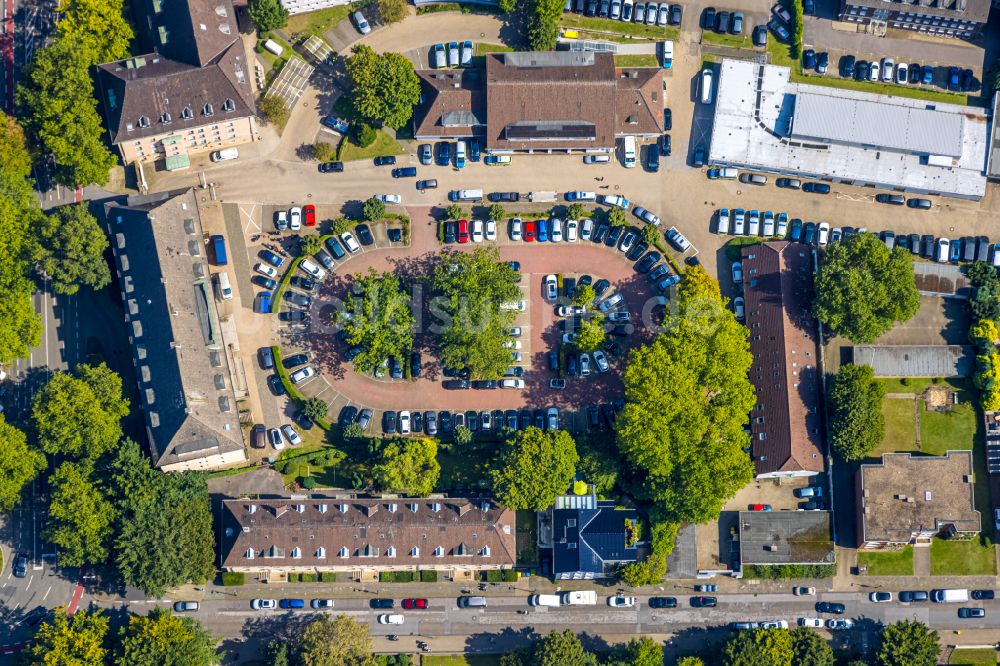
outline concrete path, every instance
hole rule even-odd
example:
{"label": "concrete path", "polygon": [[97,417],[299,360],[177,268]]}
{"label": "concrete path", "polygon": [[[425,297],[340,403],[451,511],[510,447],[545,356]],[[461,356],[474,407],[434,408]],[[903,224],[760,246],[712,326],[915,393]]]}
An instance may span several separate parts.
{"label": "concrete path", "polygon": [[929,547],[913,547],[913,559],[914,575],[918,578],[927,578],[931,576],[931,560]]}

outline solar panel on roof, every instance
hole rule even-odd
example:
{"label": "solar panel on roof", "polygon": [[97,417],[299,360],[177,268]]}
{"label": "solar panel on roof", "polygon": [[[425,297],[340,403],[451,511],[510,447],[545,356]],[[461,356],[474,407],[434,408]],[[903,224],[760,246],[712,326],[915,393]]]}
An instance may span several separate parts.
{"label": "solar panel on roof", "polygon": [[571,139],[587,139],[592,140],[596,139],[596,124],[578,121],[561,122],[557,121],[519,121],[508,125],[505,129],[505,137],[509,140],[538,140]]}

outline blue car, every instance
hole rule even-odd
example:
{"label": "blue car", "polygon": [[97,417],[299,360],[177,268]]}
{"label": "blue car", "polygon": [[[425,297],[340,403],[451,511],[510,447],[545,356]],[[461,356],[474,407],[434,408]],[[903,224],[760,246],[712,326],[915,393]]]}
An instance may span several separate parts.
{"label": "blue car", "polygon": [[960,78],[960,70],[956,67],[950,67],[948,71],[948,89],[952,91],[961,91]]}
{"label": "blue car", "polygon": [[283,258],[275,253],[265,249],[260,251],[259,255],[262,259],[276,267],[281,267],[283,263]]}
{"label": "blue car", "polygon": [[449,142],[443,141],[438,144],[438,155],[437,164],[440,166],[449,166],[451,158],[451,146]]}
{"label": "blue car", "polygon": [[813,69],[816,64],[816,60],[815,51],[812,49],[808,49],[803,52],[803,69]]}
{"label": "blue car", "polygon": [[347,134],[350,125],[347,122],[332,115],[330,115],[323,118],[322,123],[328,127],[342,134]]}
{"label": "blue car", "polygon": [[538,242],[546,242],[549,240],[548,235],[548,221],[543,219],[536,222],[536,237]]}
{"label": "blue car", "polygon": [[931,65],[924,65],[922,72],[922,84],[929,85],[933,83],[933,79],[934,69]]}
{"label": "blue car", "polygon": [[345,256],[345,252],[339,241],[333,237],[329,237],[326,242],[327,247],[336,259],[343,259]]}
{"label": "blue car", "polygon": [[[480,162],[481,150],[478,139],[474,138],[468,139],[468,157],[471,162]],[[471,49],[471,43],[467,43],[469,44]]]}
{"label": "blue car", "polygon": [[270,306],[271,296],[271,292],[263,291],[258,294],[255,304],[255,312],[266,314],[271,312]]}
{"label": "blue car", "polygon": [[281,609],[301,609],[305,607],[304,601],[300,599],[283,599],[278,602]]}

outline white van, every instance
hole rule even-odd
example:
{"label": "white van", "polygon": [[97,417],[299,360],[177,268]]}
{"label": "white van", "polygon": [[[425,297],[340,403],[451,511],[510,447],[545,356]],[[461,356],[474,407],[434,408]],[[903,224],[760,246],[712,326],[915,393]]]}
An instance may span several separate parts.
{"label": "white van", "polygon": [[227,271],[223,271],[216,274],[216,278],[219,295],[224,300],[229,300],[233,298],[233,293],[228,276]]}
{"label": "white van", "polygon": [[237,148],[228,148],[222,150],[216,151],[211,154],[211,160],[215,162],[234,160],[238,158],[239,154]]}
{"label": "white van", "polygon": [[625,168],[634,168],[636,165],[637,153],[635,136],[628,135],[623,138],[623,164]]}
{"label": "white van", "polygon": [[706,67],[701,73],[700,91],[701,93],[701,103],[707,105],[712,103],[713,97],[713,81],[714,75],[712,69]]}
{"label": "white van", "polygon": [[464,168],[466,159],[466,145],[465,141],[460,140],[456,142],[455,164],[456,168],[460,169]]}
{"label": "white van", "polygon": [[528,603],[532,606],[542,606],[557,607],[561,605],[561,603],[559,595],[537,594],[529,596]]}
{"label": "white van", "polygon": [[463,189],[450,192],[448,197],[452,201],[482,201],[483,197],[483,190],[479,189]]}
{"label": "white van", "polygon": [[668,40],[663,43],[662,49],[663,53],[662,60],[662,64],[663,68],[669,69],[672,67],[673,53],[673,41]]}
{"label": "white van", "polygon": [[596,605],[597,601],[596,591],[590,590],[585,590],[581,591],[564,592],[561,597],[562,604],[569,605]]}
{"label": "white van", "polygon": [[963,603],[968,601],[969,597],[968,590],[964,589],[939,589],[931,591],[931,600],[938,603]]}

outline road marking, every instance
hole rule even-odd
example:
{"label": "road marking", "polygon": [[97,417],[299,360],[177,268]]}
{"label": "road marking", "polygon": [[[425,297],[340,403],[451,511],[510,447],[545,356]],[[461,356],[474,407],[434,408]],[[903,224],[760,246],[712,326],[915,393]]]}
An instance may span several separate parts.
{"label": "road marking", "polygon": [[52,589],[52,586],[50,585],[47,590],[43,597],[42,601],[45,601],[49,595]]}

